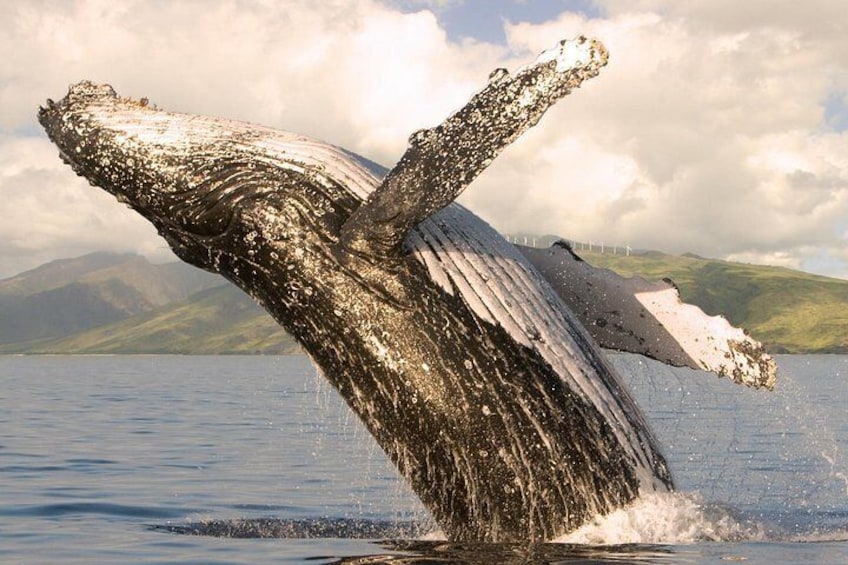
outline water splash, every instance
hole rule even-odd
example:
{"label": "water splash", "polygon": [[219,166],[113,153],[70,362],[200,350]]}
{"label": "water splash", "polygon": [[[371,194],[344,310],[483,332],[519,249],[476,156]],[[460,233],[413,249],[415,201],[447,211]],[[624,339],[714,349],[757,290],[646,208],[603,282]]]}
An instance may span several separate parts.
{"label": "water splash", "polygon": [[772,534],[765,525],[744,517],[738,512],[727,506],[705,502],[700,495],[692,493],[658,493],[644,496],[632,505],[597,518],[575,531],[555,540],[559,543],[602,545],[639,544],[691,544],[709,541],[755,541],[767,539]]}
{"label": "water splash", "polygon": [[830,454],[824,451],[821,452],[821,457],[830,465],[830,474],[828,476],[839,481],[843,484],[845,491],[845,495],[848,496],[848,475],[844,472],[840,470],[842,467],[838,461],[838,447],[834,445]]}

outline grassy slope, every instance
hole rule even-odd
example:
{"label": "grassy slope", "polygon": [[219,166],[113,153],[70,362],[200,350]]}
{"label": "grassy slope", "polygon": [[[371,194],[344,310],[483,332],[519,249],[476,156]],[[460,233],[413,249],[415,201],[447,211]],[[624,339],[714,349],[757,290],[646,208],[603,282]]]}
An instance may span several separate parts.
{"label": "grassy slope", "polygon": [[194,354],[239,353],[257,353],[280,354],[297,352],[298,347],[292,338],[266,314],[260,310],[238,290],[228,285],[200,292],[185,301],[62,339],[39,343],[16,344],[16,350],[31,353],[190,353]]}
{"label": "grassy slope", "polygon": [[639,275],[650,279],[671,278],[679,287],[684,300],[696,304],[709,314],[722,314],[733,323],[745,328],[756,338],[773,350],[797,353],[804,352],[848,352],[848,281],[812,275],[783,268],[759,266],[705,259],[692,256],[671,256],[657,253],[629,256],[582,252],[584,258],[591,264],[613,270],[625,276]]}

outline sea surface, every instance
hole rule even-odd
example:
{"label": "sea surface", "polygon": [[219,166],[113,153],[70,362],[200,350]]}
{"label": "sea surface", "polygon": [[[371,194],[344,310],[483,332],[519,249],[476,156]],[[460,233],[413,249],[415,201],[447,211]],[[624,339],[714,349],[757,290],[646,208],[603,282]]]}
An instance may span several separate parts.
{"label": "sea surface", "polygon": [[670,368],[628,354],[613,358],[660,439],[681,492],[648,500],[599,520],[557,543],[534,546],[481,546],[445,543],[416,499],[363,428],[304,357],[218,356],[0,356],[0,563],[165,563],[188,564],[263,563],[516,563],[848,563],[848,356],[783,356],[777,359],[782,372],[776,392],[751,391],[701,372]]}

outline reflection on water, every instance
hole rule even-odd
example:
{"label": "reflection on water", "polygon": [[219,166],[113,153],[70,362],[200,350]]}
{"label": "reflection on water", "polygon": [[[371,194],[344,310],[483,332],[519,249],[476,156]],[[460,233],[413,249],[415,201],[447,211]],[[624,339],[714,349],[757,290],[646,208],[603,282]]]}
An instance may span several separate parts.
{"label": "reflection on water", "polygon": [[670,545],[640,544],[596,545],[557,543],[524,545],[510,544],[451,543],[444,540],[426,539],[427,525],[415,522],[322,518],[294,520],[269,518],[253,519],[211,520],[189,523],[173,523],[151,526],[152,530],[175,534],[232,538],[333,539],[355,539],[382,540],[372,544],[386,552],[338,558],[329,562],[341,564],[413,563],[418,564],[449,563],[475,565],[510,564],[522,565],[574,562],[611,563],[656,563],[679,562],[686,554],[685,548],[676,548]]}
{"label": "reflection on water", "polygon": [[538,544],[527,546],[507,544],[465,544],[429,541],[389,541],[378,543],[382,548],[403,554],[388,553],[341,558],[330,563],[351,565],[398,564],[447,564],[486,565],[498,564],[505,565],[541,565],[566,563],[686,563],[688,551],[670,546],[634,545],[606,546],[592,546],[561,544]]}

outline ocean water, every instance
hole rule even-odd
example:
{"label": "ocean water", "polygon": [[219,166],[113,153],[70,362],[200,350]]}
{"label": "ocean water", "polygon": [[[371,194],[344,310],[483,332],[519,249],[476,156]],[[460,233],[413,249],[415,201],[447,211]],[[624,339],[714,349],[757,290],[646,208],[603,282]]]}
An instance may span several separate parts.
{"label": "ocean water", "polygon": [[613,357],[660,439],[680,490],[676,495],[649,499],[596,521],[559,542],[530,547],[447,544],[371,438],[304,357],[64,356],[0,356],[0,563],[311,563],[713,563],[723,561],[758,563],[848,563],[848,356],[780,356],[781,379],[775,393],[748,390],[701,372],[671,368],[627,354]]}

